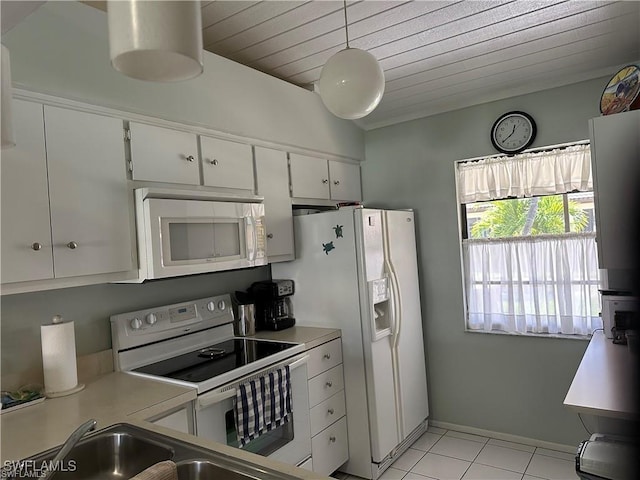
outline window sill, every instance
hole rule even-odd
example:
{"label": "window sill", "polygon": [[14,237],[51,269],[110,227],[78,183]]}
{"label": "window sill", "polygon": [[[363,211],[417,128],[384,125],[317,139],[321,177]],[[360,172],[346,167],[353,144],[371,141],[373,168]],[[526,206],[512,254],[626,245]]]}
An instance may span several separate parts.
{"label": "window sill", "polygon": [[557,334],[533,333],[516,333],[506,332],[495,330],[496,331],[474,330],[465,328],[465,333],[467,333],[497,335],[527,337],[543,338],[552,339],[575,340],[582,341],[590,341],[592,334],[586,335],[579,335]]}

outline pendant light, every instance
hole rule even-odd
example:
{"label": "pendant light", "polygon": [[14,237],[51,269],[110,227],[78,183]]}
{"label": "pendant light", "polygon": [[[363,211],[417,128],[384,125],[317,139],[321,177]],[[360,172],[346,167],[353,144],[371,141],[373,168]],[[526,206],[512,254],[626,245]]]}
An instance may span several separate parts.
{"label": "pendant light", "polygon": [[350,47],[349,43],[346,0],[344,0],[344,7],[346,42],[346,48],[333,55],[323,66],[318,84],[319,93],[326,108],[337,117],[345,119],[356,119],[364,117],[373,111],[379,103],[383,95],[385,86],[384,72],[375,57],[370,53],[360,49]]}
{"label": "pendant light", "polygon": [[113,67],[121,73],[136,79],[162,82],[170,82],[191,79],[201,74],[203,70],[203,49],[200,1],[109,0],[107,5],[109,33],[110,56]]}
{"label": "pendant light", "polygon": [[12,109],[12,85],[10,65],[10,58],[9,51],[3,44],[1,47],[1,68],[0,72],[1,78],[1,117],[0,121],[1,125],[1,148],[3,149],[15,146],[15,140],[13,128]]}

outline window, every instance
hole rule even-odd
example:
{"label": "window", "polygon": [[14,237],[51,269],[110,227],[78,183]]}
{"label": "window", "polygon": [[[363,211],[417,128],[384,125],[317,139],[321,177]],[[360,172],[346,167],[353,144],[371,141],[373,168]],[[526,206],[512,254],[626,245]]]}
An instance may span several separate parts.
{"label": "window", "polygon": [[601,327],[599,285],[589,145],[577,145],[563,149],[486,159],[475,162],[461,162],[457,164],[458,192],[462,218],[462,247],[468,329],[473,330],[519,333],[586,335]]}

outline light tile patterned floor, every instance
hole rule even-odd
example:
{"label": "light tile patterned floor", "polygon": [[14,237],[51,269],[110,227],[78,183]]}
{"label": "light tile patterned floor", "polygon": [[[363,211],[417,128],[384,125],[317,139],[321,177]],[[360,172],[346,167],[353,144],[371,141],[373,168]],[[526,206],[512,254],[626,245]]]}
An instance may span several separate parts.
{"label": "light tile patterned floor", "polygon": [[[516,480],[574,480],[578,479],[572,454],[528,445],[515,443],[459,432],[431,427],[379,478],[383,480]],[[359,477],[336,472],[334,478],[345,480],[359,480]]]}

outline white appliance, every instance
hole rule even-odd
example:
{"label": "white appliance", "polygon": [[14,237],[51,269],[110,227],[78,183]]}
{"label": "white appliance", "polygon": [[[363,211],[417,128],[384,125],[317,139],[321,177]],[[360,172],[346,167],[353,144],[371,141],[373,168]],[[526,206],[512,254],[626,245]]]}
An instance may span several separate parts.
{"label": "white appliance", "polygon": [[298,324],[305,325],[340,328],[342,332],[349,445],[349,460],[340,470],[360,477],[376,479],[426,429],[428,413],[426,375],[417,265],[414,218],[413,211],[391,211],[345,208],[340,210],[294,217],[297,260],[272,265],[273,278],[290,278],[296,283],[296,294],[292,299]]}
{"label": "white appliance", "polygon": [[622,341],[625,334],[625,330],[629,330],[637,328],[638,317],[640,317],[640,298],[631,296],[602,294],[602,315],[603,327],[606,338],[618,340],[613,343],[626,343],[626,340]]}
{"label": "white appliance", "polygon": [[266,377],[276,369],[288,367],[290,375],[292,413],[290,420],[250,441],[243,449],[293,465],[304,466],[311,457],[311,443],[306,363],[308,358],[303,344],[269,341],[233,336],[233,318],[230,294],[110,316],[115,370],[175,384],[196,388],[198,395],[194,405],[195,435],[238,448],[235,396],[240,385],[259,378]]}
{"label": "white appliance", "polygon": [[[135,190],[136,218],[140,270],[138,281],[161,278],[251,267],[267,264],[266,249],[266,237],[264,221],[264,204],[244,201],[249,197],[222,196],[206,192],[142,188]],[[251,202],[261,201],[261,197],[252,197]]]}

